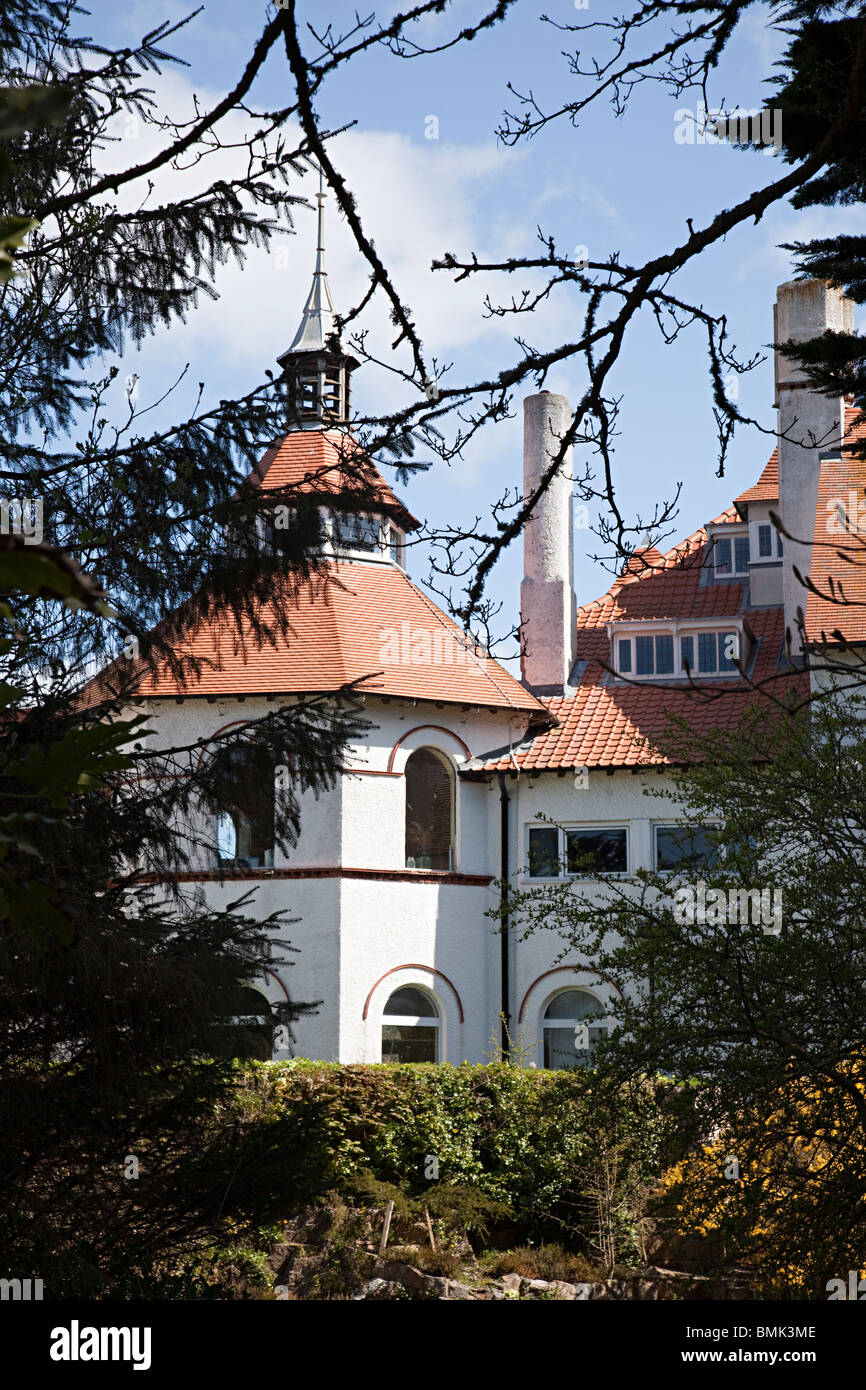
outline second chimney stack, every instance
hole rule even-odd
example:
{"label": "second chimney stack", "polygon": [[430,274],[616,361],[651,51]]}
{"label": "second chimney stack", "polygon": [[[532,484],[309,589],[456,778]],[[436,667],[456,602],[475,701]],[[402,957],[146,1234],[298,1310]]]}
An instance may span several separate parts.
{"label": "second chimney stack", "polygon": [[[522,670],[524,682],[536,693],[561,694],[570,676],[576,653],[576,616],[573,583],[573,458],[569,447],[555,476],[535,507],[524,528],[524,576],[521,587],[521,616],[523,643]],[[545,391],[524,400],[524,498],[532,494],[551,465],[572,422],[572,412],[566,397]]]}
{"label": "second chimney stack", "polygon": [[[805,611],[808,592],[793,572],[795,566],[804,577],[809,575],[817,503],[820,460],[839,451],[844,429],[844,404],[841,398],[824,396],[813,387],[800,365],[776,349],[775,362],[779,439],[779,511],[788,536],[784,537],[782,571],[785,624],[791,636],[793,654],[802,651],[797,621],[797,608]],[[854,331],[854,304],[841,290],[820,279],[790,281],[778,286],[774,317],[774,342],[802,342],[822,335],[827,329],[846,334]]]}

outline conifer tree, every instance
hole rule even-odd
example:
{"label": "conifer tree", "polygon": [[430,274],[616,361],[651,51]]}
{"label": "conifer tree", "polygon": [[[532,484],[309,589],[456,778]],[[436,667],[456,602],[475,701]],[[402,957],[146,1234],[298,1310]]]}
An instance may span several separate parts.
{"label": "conifer tree", "polygon": [[[295,524],[265,549],[256,538],[257,501],[244,481],[265,445],[285,430],[283,393],[272,379],[158,433],[142,429],[131,402],[126,419],[112,427],[108,397],[118,370],[105,357],[188,313],[200,293],[210,293],[218,263],[268,239],[288,210],[287,178],[301,166],[280,144],[253,146],[246,176],[184,203],[121,212],[114,196],[123,179],[146,181],[147,169],[105,180],[100,155],[118,117],[129,114],[168,133],[163,164],[183,149],[202,156],[201,133],[171,126],[141,81],[169,61],[164,25],[131,51],[111,52],[73,34],[83,12],[55,1],[17,0],[0,15],[3,276],[0,288],[0,408],[4,533],[0,547],[3,718],[0,722],[0,1155],[2,1268],[43,1278],[47,1297],[177,1291],[173,1264],[230,1215],[253,1173],[252,1221],[303,1190],[303,1156],[271,1172],[271,1135],[252,1134],[225,1110],[237,1086],[232,1055],[251,1042],[235,1024],[243,1009],[243,987],[267,962],[291,964],[286,912],[263,917],[245,884],[223,910],[215,909],[178,877],[196,855],[212,850],[211,836],[187,831],[220,803],[223,752],[238,749],[268,766],[292,770],[275,799],[272,840],[288,848],[299,831],[301,797],[333,786],[346,741],[361,729],[351,692],[284,703],[217,741],[149,748],[146,719],[128,704],[140,672],[166,659],[183,682],[194,683],[196,668],[173,658],[177,638],[199,619],[221,611],[253,642],[276,641],[286,630],[296,594],[319,568],[315,512],[298,501]],[[317,1001],[274,1007],[266,1030],[268,1052],[277,1027],[291,1039],[293,1022]],[[225,110],[235,106],[279,28],[272,20]]]}

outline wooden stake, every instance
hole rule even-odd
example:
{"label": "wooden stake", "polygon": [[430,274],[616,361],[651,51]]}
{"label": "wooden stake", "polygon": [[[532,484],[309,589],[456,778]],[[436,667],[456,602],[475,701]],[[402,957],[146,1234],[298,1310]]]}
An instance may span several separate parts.
{"label": "wooden stake", "polygon": [[382,1233],[378,1252],[380,1257],[384,1254],[387,1244],[394,1207],[394,1200],[390,1199],[387,1204],[384,1220]]}
{"label": "wooden stake", "polygon": [[433,1251],[436,1251],[436,1245],[434,1237],[430,1215],[428,1208],[425,1205],[425,1215],[430,1244]]}

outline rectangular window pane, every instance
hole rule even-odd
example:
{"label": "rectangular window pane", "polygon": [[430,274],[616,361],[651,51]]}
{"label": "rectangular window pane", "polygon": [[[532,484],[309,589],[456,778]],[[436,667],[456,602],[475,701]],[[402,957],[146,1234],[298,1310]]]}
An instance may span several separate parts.
{"label": "rectangular window pane", "polygon": [[655,830],[655,866],[658,871],[669,871],[689,867],[699,868],[711,866],[715,858],[714,848],[709,844],[706,830],[701,827],[679,826],[658,826]]}
{"label": "rectangular window pane", "polygon": [[594,872],[607,872],[612,873],[627,872],[626,833],[625,828],[566,831],[568,873],[588,876]]}
{"label": "rectangular window pane", "polygon": [[730,538],[718,538],[715,542],[714,552],[715,560],[715,570],[717,574],[730,574],[732,567],[732,551]]}
{"label": "rectangular window pane", "polygon": [[385,1024],[382,1029],[382,1061],[388,1064],[411,1064],[436,1062],[438,1030],[434,1027],[420,1026],[405,1026]]}
{"label": "rectangular window pane", "polygon": [[747,535],[735,538],[734,545],[735,573],[744,573],[748,571],[749,555],[749,539]]}
{"label": "rectangular window pane", "polygon": [[552,1028],[544,1026],[544,1069],[561,1069],[574,1068],[591,1064],[593,1048],[604,1035],[607,1030],[602,1026],[589,1026],[588,1031],[588,1048],[578,1048],[574,1027]]}
{"label": "rectangular window pane", "polygon": [[669,634],[661,634],[656,637],[656,647],[655,654],[657,675],[668,675],[673,673],[674,661],[673,636]]}
{"label": "rectangular window pane", "polygon": [[681,663],[684,671],[687,666],[690,672],[694,672],[694,638],[689,636],[681,638]]}
{"label": "rectangular window pane", "polygon": [[632,666],[631,639],[620,639],[618,643],[618,670],[623,673],[631,673]]}
{"label": "rectangular window pane", "polygon": [[336,545],[350,549],[369,551],[377,550],[379,543],[379,524],[375,519],[354,514],[344,515],[336,514],[334,520],[334,537]]}
{"label": "rectangular window pane", "polygon": [[768,558],[772,556],[772,543],[771,526],[768,524],[761,524],[758,528],[758,552],[760,558]]}
{"label": "rectangular window pane", "polygon": [[783,544],[781,535],[777,531],[777,553],[780,558],[783,553]]}
{"label": "rectangular window pane", "polygon": [[700,673],[712,673],[716,672],[717,650],[716,633],[699,633],[698,638],[698,664]]}
{"label": "rectangular window pane", "polygon": [[529,876],[545,878],[559,876],[559,833],[557,827],[531,828],[529,834]]}
{"label": "rectangular window pane", "polygon": [[[718,633],[718,671],[735,671],[733,656],[738,656],[738,645],[739,641],[738,633]],[[726,655],[728,651],[732,656]]]}
{"label": "rectangular window pane", "polygon": [[563,1028],[559,1029],[544,1027],[544,1069],[566,1069],[580,1066],[580,1059],[577,1054],[574,1028]]}
{"label": "rectangular window pane", "polygon": [[636,638],[636,675],[652,675],[654,671],[654,637],[640,637]]}

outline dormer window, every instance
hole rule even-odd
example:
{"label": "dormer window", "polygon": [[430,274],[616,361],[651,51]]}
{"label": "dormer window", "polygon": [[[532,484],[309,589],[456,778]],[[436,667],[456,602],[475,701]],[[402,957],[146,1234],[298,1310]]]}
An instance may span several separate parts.
{"label": "dormer window", "polygon": [[405,569],[405,534],[391,522],[389,525],[389,552],[391,560],[398,564],[401,568]]}
{"label": "dormer window", "polygon": [[380,523],[378,518],[352,513],[347,514],[335,513],[333,519],[333,542],[336,549],[369,553],[379,551],[381,547]]}
{"label": "dormer window", "polygon": [[656,676],[672,675],[674,671],[674,647],[672,633],[661,633],[656,635],[638,636],[634,639],[636,656],[635,674],[639,676]]}
{"label": "dormer window", "polygon": [[[681,636],[680,641],[681,667],[684,673],[703,675],[710,675],[735,673],[735,660],[739,660],[739,634],[735,631],[701,632],[694,635]],[[695,660],[695,648],[697,648],[697,664]]]}
{"label": "dormer window", "polygon": [[[770,523],[761,523],[757,525],[758,543],[758,560],[769,561],[774,558],[773,533],[774,529]],[[782,558],[782,536],[776,531],[775,540],[775,546],[776,558]]]}
{"label": "dormer window", "polygon": [[386,562],[390,560],[405,570],[405,533],[387,518],[356,513],[343,513],[333,512],[330,517],[330,532],[333,549],[337,554],[363,556]]}
{"label": "dormer window", "polygon": [[715,534],[712,544],[715,577],[724,578],[748,574],[749,558],[749,539],[747,530],[741,533],[724,535]]}
{"label": "dormer window", "polygon": [[617,674],[631,680],[640,679],[652,680],[670,678],[682,680],[702,676],[734,676],[738,674],[736,664],[745,652],[745,640],[739,621],[729,619],[725,625],[719,624],[710,629],[700,627],[693,622],[673,621],[655,628],[647,623],[610,624],[612,663]]}

